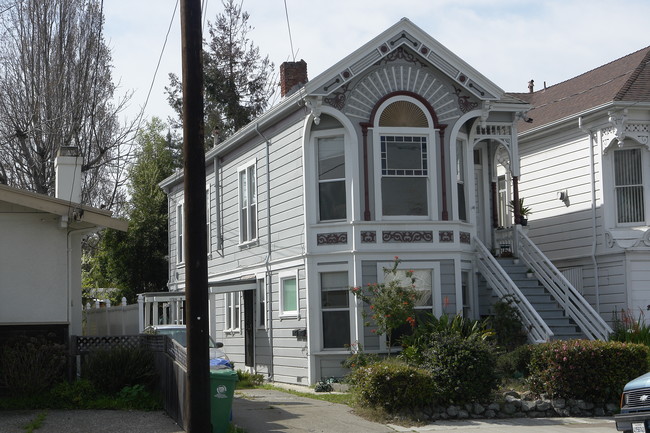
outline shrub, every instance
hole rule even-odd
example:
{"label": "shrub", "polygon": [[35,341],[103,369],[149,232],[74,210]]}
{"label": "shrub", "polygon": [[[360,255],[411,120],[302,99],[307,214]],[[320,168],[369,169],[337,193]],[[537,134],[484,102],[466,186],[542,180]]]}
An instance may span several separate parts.
{"label": "shrub", "polygon": [[467,339],[457,334],[451,334],[439,333],[433,340],[431,346],[423,354],[424,360],[422,367],[429,371],[438,390],[441,404],[457,404],[478,401],[485,401],[498,385],[498,380],[495,367],[496,356],[493,345],[484,340],[476,339]]}
{"label": "shrub", "polygon": [[367,366],[380,360],[380,357],[376,354],[368,353],[364,352],[362,345],[358,343],[354,343],[348,346],[351,355],[341,362],[342,367],[350,369],[353,369]]}
{"label": "shrub", "polygon": [[419,321],[418,325],[410,335],[403,336],[400,341],[403,347],[400,357],[411,365],[421,365],[424,361],[423,354],[431,345],[438,335],[443,334],[453,334],[466,339],[475,340],[488,340],[495,334],[488,326],[487,322],[465,318],[459,315],[450,316],[445,313],[439,317],[435,317],[432,313],[426,313]]}
{"label": "shrub", "polygon": [[516,301],[512,296],[508,295],[498,301],[493,306],[494,310],[494,314],[489,320],[490,327],[493,329],[496,336],[497,345],[508,351],[512,351],[517,347],[527,343],[527,334],[524,328],[518,311],[514,304]]}
{"label": "shrub", "polygon": [[532,351],[530,367],[531,371],[530,381],[531,390],[538,393],[545,393],[552,397],[585,399],[598,403],[617,402],[624,386],[630,380],[647,372],[649,348],[643,345],[612,342],[581,340],[559,341],[535,346]]}
{"label": "shrub", "polygon": [[238,389],[243,389],[254,388],[259,386],[263,384],[264,380],[263,375],[259,374],[254,374],[241,370],[237,370],[238,380],[236,387]]}
{"label": "shrub", "polygon": [[156,381],[156,374],[153,354],[145,348],[129,348],[120,347],[107,350],[100,350],[90,354],[83,368],[82,374],[91,381],[99,391],[115,395],[125,387],[132,387],[136,385],[142,385],[148,388],[152,388]]}
{"label": "shrub", "polygon": [[650,327],[646,325],[643,311],[640,311],[638,319],[635,320],[630,310],[626,310],[622,309],[619,316],[616,309],[613,312],[613,332],[610,337],[610,341],[617,341],[631,343],[645,344],[646,346],[650,346]]}
{"label": "shrub", "polygon": [[358,403],[364,406],[383,409],[389,413],[397,413],[404,410],[413,410],[417,408],[429,406],[435,402],[437,394],[435,385],[429,373],[425,370],[408,365],[401,361],[394,359],[387,359],[354,370],[349,377],[352,387],[351,389]]}
{"label": "shrub", "polygon": [[529,376],[530,372],[529,365],[530,363],[532,346],[528,345],[522,345],[512,351],[503,353],[498,356],[496,366],[497,372],[501,377],[508,378],[515,378],[517,379]]}
{"label": "shrub", "polygon": [[12,394],[25,396],[39,394],[51,388],[55,383],[64,380],[66,361],[66,346],[50,341],[47,337],[38,337],[20,336],[13,340],[4,347],[0,356],[0,365],[2,365],[2,380]]}

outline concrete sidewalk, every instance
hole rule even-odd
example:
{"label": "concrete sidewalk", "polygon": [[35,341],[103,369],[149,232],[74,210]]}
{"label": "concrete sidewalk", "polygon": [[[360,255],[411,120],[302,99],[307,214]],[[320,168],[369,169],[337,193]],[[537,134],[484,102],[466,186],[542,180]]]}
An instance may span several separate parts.
{"label": "concrete sidewalk", "polygon": [[[613,418],[550,418],[450,421],[441,421],[418,427],[405,427],[389,424],[374,423],[357,416],[349,406],[302,397],[276,390],[253,389],[237,391],[233,405],[233,420],[235,424],[245,429],[247,433],[287,432],[297,433],[306,432],[349,433],[427,432],[446,433],[475,432],[480,433],[575,433],[579,431],[591,433],[616,433]],[[183,429],[163,412],[116,411],[98,410],[34,410],[30,411],[0,411],[0,433],[24,433],[26,425],[35,420],[40,413],[46,413],[45,418],[40,428],[34,430],[35,433],[141,433],[149,432],[162,433],[184,433]]]}

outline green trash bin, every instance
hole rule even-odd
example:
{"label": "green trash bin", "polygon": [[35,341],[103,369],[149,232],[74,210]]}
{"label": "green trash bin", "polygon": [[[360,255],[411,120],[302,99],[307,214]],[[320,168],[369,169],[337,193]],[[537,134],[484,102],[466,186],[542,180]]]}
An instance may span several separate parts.
{"label": "green trash bin", "polygon": [[227,368],[225,369],[210,369],[210,389],[211,397],[210,401],[211,411],[211,415],[212,433],[227,433],[230,423],[232,403],[235,389],[238,378],[237,372]]}

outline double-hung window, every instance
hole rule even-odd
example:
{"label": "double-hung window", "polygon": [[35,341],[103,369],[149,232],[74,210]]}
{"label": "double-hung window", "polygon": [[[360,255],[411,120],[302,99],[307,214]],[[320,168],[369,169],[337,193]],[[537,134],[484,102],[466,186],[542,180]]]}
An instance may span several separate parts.
{"label": "double-hung window", "polygon": [[332,137],[323,137],[317,139],[318,172],[318,185],[319,217],[320,221],[343,220],[347,218],[346,209],[345,161],[343,136],[336,136]]}
{"label": "double-hung window", "polygon": [[241,316],[241,311],[240,292],[231,292],[225,294],[225,331],[230,332],[235,332],[240,330]]}
{"label": "double-hung window", "polygon": [[209,257],[211,253],[212,249],[211,241],[212,239],[211,233],[212,229],[211,215],[212,217],[211,208],[211,189],[210,185],[206,185],[206,231],[207,253]]}
{"label": "double-hung window", "polygon": [[428,216],[428,200],[429,192],[428,187],[429,165],[427,136],[411,135],[380,135],[381,167],[381,183],[382,215],[387,216]]}
{"label": "double-hung window", "polygon": [[624,224],[641,223],[645,222],[644,201],[643,174],[642,154],[640,148],[631,148],[614,150],[614,175],[616,208],[617,224]]}
{"label": "double-hung window", "polygon": [[299,314],[298,281],[295,273],[292,273],[280,276],[280,307],[281,305],[280,314],[282,316],[298,316]]}
{"label": "double-hung window", "polygon": [[246,243],[254,241],[257,237],[257,200],[256,193],[257,189],[256,178],[255,162],[251,162],[245,166],[238,169],[239,179],[239,211],[240,233],[240,243]]}
{"label": "double-hung window", "polygon": [[183,208],[183,204],[182,202],[176,205],[176,251],[177,263],[184,263],[184,258],[183,251],[184,253],[183,236],[184,227]]}
{"label": "double-hung window", "polygon": [[350,305],[349,300],[350,294],[348,282],[348,273],[344,271],[340,272],[324,272],[320,274],[321,299],[323,349],[342,349],[350,345]]}

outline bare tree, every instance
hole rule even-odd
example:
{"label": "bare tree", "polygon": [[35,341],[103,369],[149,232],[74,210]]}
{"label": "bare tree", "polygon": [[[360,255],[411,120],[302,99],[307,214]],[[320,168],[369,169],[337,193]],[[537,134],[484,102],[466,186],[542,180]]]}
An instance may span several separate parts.
{"label": "bare tree", "polygon": [[124,144],[132,133],[134,124],[120,125],[119,115],[130,98],[130,93],[114,103],[115,86],[111,76],[111,54],[103,38],[103,13],[101,0],[4,0],[0,6],[0,82],[0,181],[18,187],[53,196],[55,182],[53,161],[60,146],[77,146],[83,159],[82,172],[82,202],[115,209],[123,195],[121,187],[125,181],[129,150]]}

